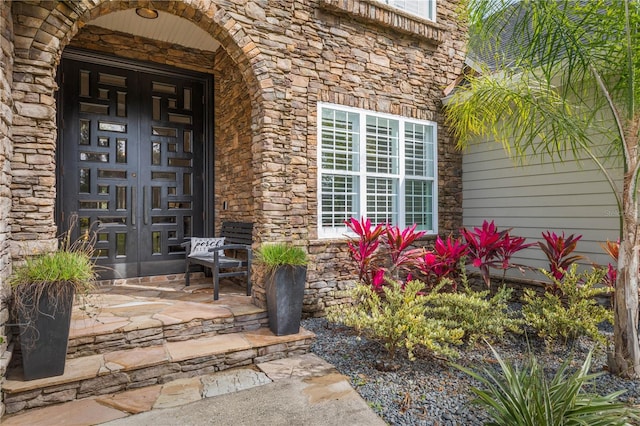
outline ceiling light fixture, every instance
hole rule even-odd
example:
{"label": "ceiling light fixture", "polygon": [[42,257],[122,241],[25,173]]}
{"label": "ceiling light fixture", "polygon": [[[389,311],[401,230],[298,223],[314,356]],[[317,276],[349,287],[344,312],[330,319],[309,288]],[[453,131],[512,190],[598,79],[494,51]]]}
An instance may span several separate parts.
{"label": "ceiling light fixture", "polygon": [[136,8],[136,14],[141,17],[147,19],[154,19],[158,18],[158,12],[157,10],[145,7],[139,7],[141,8]]}

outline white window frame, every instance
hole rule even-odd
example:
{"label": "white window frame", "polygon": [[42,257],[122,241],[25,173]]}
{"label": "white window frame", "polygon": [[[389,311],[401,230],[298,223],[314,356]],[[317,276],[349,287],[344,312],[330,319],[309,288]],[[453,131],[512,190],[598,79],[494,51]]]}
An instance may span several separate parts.
{"label": "white window frame", "polygon": [[[437,0],[377,0],[379,1],[407,13],[432,21],[436,22],[436,4]],[[426,4],[425,11],[426,9],[426,15],[419,12],[407,9],[406,4],[407,1],[417,1]]]}
{"label": "white window frame", "polygon": [[[358,202],[356,218],[367,217],[367,195],[366,191],[367,177],[389,177],[398,179],[397,196],[395,200],[397,204],[397,225],[402,229],[414,223],[405,223],[406,210],[405,205],[405,187],[407,179],[431,182],[432,188],[431,200],[432,206],[431,219],[432,229],[425,230],[428,235],[434,235],[438,233],[438,192],[437,123],[430,121],[414,119],[406,117],[328,103],[318,102],[317,107],[317,162],[318,166],[317,187],[317,198],[318,238],[343,238],[350,234],[347,226],[323,227],[322,181],[323,175],[354,176],[358,178]],[[329,109],[359,115],[359,127],[358,131],[359,139],[359,167],[358,171],[341,171],[324,168],[322,158],[322,134],[323,130],[322,123],[323,109]],[[399,126],[398,133],[398,173],[388,175],[377,173],[367,172],[366,139],[366,116],[389,119],[397,121]],[[433,176],[422,176],[406,175],[405,152],[405,127],[406,123],[429,126],[432,130],[432,158]]]}

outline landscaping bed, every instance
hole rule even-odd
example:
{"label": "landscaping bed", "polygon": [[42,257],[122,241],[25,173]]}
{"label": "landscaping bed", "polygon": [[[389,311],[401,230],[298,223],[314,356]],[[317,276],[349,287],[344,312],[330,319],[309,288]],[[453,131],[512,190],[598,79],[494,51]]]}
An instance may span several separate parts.
{"label": "landscaping bed", "polygon": [[[394,425],[482,425],[490,419],[482,408],[471,403],[473,396],[471,386],[479,386],[478,382],[452,366],[449,361],[416,351],[416,361],[410,361],[399,353],[393,361],[385,363],[387,367],[397,367],[396,371],[383,371],[377,367],[389,360],[388,353],[382,345],[359,336],[349,327],[328,322],[322,318],[303,320],[303,327],[315,333],[317,337],[311,348],[312,352],[333,364],[339,372],[349,377],[352,385],[377,413],[388,423]],[[557,344],[548,348],[541,339],[535,336],[508,334],[493,346],[506,361],[524,360],[530,346],[538,360],[552,375],[565,359],[573,358],[572,366],[579,367],[595,343],[586,338],[577,339],[572,345]],[[587,391],[604,395],[626,388],[619,400],[632,404],[640,404],[640,381],[626,380],[606,373],[606,354],[601,351],[595,353],[592,365],[592,372],[604,372]],[[496,369],[497,363],[490,350],[483,342],[470,347],[459,347],[460,356],[455,362],[470,368],[477,369],[488,366]]]}

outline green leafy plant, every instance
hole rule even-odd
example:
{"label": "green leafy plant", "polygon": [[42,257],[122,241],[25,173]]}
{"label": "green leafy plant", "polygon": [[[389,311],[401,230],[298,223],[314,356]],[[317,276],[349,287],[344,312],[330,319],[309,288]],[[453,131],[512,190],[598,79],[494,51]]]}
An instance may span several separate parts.
{"label": "green leafy plant", "polygon": [[404,286],[397,282],[390,281],[379,293],[371,285],[359,284],[351,291],[351,296],[354,301],[354,305],[339,305],[328,309],[327,317],[329,321],[340,323],[352,327],[373,340],[382,342],[393,359],[398,349],[405,348],[409,359],[414,360],[414,351],[419,345],[438,355],[453,357],[457,355],[451,345],[461,344],[464,332],[461,328],[453,327],[440,319],[425,317],[426,297],[419,292],[424,288],[424,283],[417,281],[411,281]]}
{"label": "green leafy plant", "polygon": [[464,291],[454,293],[433,291],[424,296],[427,304],[425,313],[429,317],[441,320],[448,324],[452,324],[464,330],[464,340],[473,345],[479,339],[492,339],[502,337],[507,332],[521,333],[521,320],[514,318],[508,308],[508,302],[511,298],[512,290],[503,286],[494,296],[489,298],[489,290],[478,292],[471,290],[468,286],[464,286]]}
{"label": "green leafy plant", "polygon": [[588,336],[594,340],[606,345],[607,341],[604,335],[600,333],[597,325],[604,321],[613,322],[613,314],[611,310],[597,303],[596,297],[609,294],[613,289],[601,285],[606,272],[604,268],[593,268],[578,274],[576,263],[567,271],[563,271],[563,279],[558,279],[552,272],[542,271],[546,276],[554,282],[555,292],[545,292],[543,296],[538,296],[532,289],[526,289],[522,299],[524,303],[522,313],[526,324],[532,327],[539,336],[550,342],[561,339],[565,341],[582,336]]}
{"label": "green leafy plant", "polygon": [[640,420],[639,413],[636,408],[629,407],[616,400],[624,391],[615,392],[605,396],[585,392],[585,390],[599,374],[589,374],[593,352],[590,352],[582,365],[577,371],[570,373],[570,360],[566,360],[551,379],[547,378],[544,369],[531,352],[522,367],[505,362],[492,346],[492,352],[500,367],[501,371],[485,368],[480,371],[475,371],[459,365],[454,365],[483,384],[485,389],[471,388],[477,397],[474,402],[485,407],[493,420],[489,425],[512,426],[555,425],[581,425],[600,426],[629,425]]}
{"label": "green leafy plant", "polygon": [[278,267],[283,265],[300,266],[307,265],[308,261],[307,254],[301,247],[295,246],[285,243],[272,243],[262,245],[256,254],[257,260],[258,262],[266,267],[267,271],[272,271]]}

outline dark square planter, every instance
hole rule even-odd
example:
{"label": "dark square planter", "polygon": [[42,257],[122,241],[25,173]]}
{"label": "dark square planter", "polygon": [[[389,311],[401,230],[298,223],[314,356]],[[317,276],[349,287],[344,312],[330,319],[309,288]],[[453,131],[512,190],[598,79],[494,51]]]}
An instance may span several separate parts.
{"label": "dark square planter", "polygon": [[267,273],[266,278],[266,290],[267,306],[270,330],[277,336],[295,334],[299,332],[306,279],[307,266],[295,266],[285,265],[277,268],[273,271]]}
{"label": "dark square planter", "polygon": [[20,340],[24,380],[30,380],[58,376],[64,373],[74,292],[70,285],[69,288],[59,292],[58,297],[50,297],[45,291],[40,295],[36,305],[34,306],[35,295],[27,296],[23,302],[27,308],[35,308],[18,312]]}

